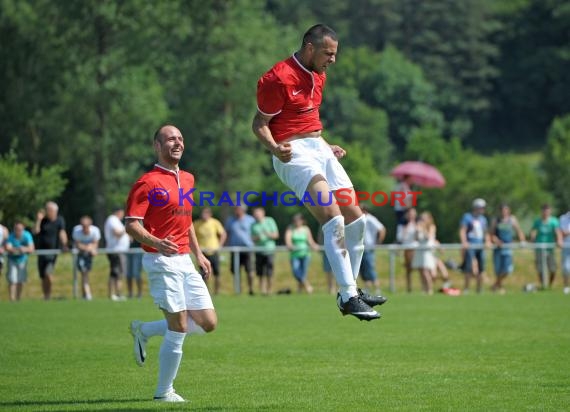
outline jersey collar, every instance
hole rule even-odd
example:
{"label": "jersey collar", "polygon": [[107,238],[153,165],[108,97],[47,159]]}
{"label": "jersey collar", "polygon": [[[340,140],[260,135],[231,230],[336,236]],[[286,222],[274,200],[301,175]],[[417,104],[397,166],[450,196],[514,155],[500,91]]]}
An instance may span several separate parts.
{"label": "jersey collar", "polygon": [[164,171],[166,171],[173,174],[177,175],[179,171],[179,167],[177,170],[172,170],[164,167],[157,163],[154,165],[156,169],[157,168],[158,168]]}

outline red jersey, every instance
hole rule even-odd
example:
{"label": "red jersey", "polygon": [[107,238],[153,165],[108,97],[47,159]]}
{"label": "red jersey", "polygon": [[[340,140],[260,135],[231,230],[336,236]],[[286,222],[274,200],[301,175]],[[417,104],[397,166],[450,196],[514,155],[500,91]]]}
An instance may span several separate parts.
{"label": "red jersey", "polygon": [[[183,254],[190,252],[189,241],[189,231],[192,224],[192,190],[194,186],[194,176],[190,173],[181,170],[177,172],[155,165],[154,169],[142,175],[132,188],[128,197],[125,215],[129,218],[143,220],[143,226],[150,234],[162,240],[170,235],[179,248],[178,253]],[[156,253],[157,249],[142,244],[144,251]]]}
{"label": "red jersey", "polygon": [[274,116],[269,123],[269,127],[276,142],[281,142],[292,136],[305,133],[321,130],[322,126],[319,110],[322,99],[322,93],[326,77],[325,73],[321,74],[307,70],[294,55],[289,58],[276,64],[259,79],[257,87],[257,103],[259,112],[265,115]]}

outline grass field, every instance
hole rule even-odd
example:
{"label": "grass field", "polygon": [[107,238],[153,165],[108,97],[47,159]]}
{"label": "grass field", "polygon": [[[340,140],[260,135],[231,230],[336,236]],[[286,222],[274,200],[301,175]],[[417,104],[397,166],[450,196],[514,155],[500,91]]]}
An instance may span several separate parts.
{"label": "grass field", "polygon": [[153,320],[160,315],[148,298],[124,302],[65,300],[48,302],[28,300],[15,304],[0,301],[0,408],[7,410],[161,410],[246,411],[253,410],[314,411],[471,410],[568,410],[570,405],[570,299],[557,290],[529,294],[511,293],[504,296],[489,294],[454,297],[397,294],[382,308],[383,319],[368,323],[341,316],[335,308],[334,298],[328,295],[222,296],[214,298],[220,320],[218,330],[206,336],[186,338],[181,368],[175,384],[177,391],[192,402],[182,405],[157,405],[151,401],[157,374],[157,357],[161,338],[153,338],[148,345],[149,360],[143,368],[136,367],[132,355],[132,341],[126,327],[131,319]]}

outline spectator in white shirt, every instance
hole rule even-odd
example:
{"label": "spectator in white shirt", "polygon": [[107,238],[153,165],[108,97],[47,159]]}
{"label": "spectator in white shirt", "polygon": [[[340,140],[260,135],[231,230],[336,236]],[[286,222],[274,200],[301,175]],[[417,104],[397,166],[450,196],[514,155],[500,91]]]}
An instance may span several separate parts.
{"label": "spectator in white shirt", "polygon": [[104,227],[104,232],[106,244],[106,248],[112,252],[107,254],[110,265],[110,275],[108,284],[109,298],[114,301],[121,301],[126,299],[121,293],[121,282],[125,272],[126,264],[126,257],[124,252],[128,250],[130,246],[130,240],[122,220],[124,216],[124,211],[122,207],[116,207],[113,212],[106,220]]}

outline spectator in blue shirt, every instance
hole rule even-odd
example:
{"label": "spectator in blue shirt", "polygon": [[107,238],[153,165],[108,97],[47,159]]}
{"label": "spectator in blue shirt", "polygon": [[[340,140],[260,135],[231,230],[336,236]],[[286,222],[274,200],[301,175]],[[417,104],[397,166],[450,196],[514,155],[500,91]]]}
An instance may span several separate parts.
{"label": "spectator in blue shirt", "polygon": [[14,226],[14,230],[7,238],[5,248],[8,254],[8,262],[7,279],[9,286],[9,297],[11,301],[20,300],[23,286],[27,279],[27,269],[28,255],[34,251],[34,244],[32,234],[25,229],[24,225],[20,222],[16,222]]}
{"label": "spectator in blue shirt", "polygon": [[482,282],[485,270],[485,254],[484,247],[490,247],[490,236],[488,230],[488,223],[487,219],[484,215],[486,204],[485,200],[478,198],[473,201],[471,213],[465,213],[461,220],[459,234],[463,250],[464,258],[463,270],[465,277],[465,292],[469,291],[470,280],[473,275],[476,279],[477,283],[477,292],[481,294],[482,288]]}
{"label": "spectator in blue shirt", "polygon": [[[234,216],[229,217],[225,224],[225,228],[227,235],[226,246],[253,247],[254,245],[251,235],[251,226],[255,223],[255,219],[251,215],[247,214],[245,206],[236,206],[234,209]],[[247,278],[249,294],[253,296],[253,280],[254,276],[253,269],[253,260],[252,253],[250,252],[231,252],[230,267],[232,272],[236,277],[236,268],[238,277],[242,266],[243,266],[247,274]],[[237,268],[234,267],[235,259],[239,259],[239,264]],[[239,255],[236,258],[236,253]]]}

